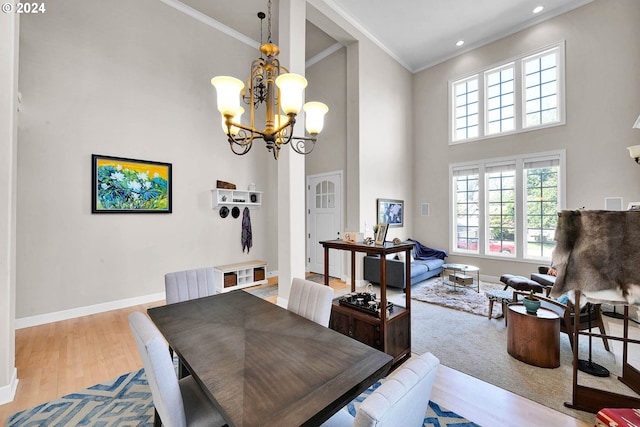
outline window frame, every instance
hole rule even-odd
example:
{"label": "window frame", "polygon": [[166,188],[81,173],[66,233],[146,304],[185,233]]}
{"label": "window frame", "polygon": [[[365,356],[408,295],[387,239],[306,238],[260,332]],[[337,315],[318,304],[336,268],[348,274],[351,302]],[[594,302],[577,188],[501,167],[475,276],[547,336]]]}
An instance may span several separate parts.
{"label": "window frame", "polygon": [[[448,145],[455,145],[495,138],[520,133],[534,131],[550,127],[566,125],[566,106],[565,51],[565,41],[563,40],[551,44],[500,62],[448,81],[448,129]],[[554,122],[530,126],[526,126],[526,95],[524,62],[545,54],[557,50],[557,97],[558,120]],[[513,63],[514,73],[514,126],[512,130],[488,134],[488,119],[487,74],[509,66]],[[478,136],[470,138],[456,139],[456,118],[455,89],[456,85],[473,79],[475,77],[478,82],[479,109],[478,114]]]}
{"label": "window frame", "polygon": [[[496,158],[484,159],[476,161],[449,164],[449,245],[451,254],[464,256],[517,261],[540,262],[550,261],[550,257],[536,256],[526,253],[528,221],[527,200],[527,184],[525,164],[529,164],[537,161],[549,159],[557,160],[558,165],[558,211],[565,209],[566,199],[566,150],[558,150]],[[489,251],[490,240],[487,177],[491,169],[498,165],[508,165],[515,164],[515,188],[514,253],[498,253]],[[464,171],[477,171],[478,177],[478,204],[480,211],[478,218],[478,226],[477,249],[473,250],[457,249],[457,189],[454,183],[454,178]]]}

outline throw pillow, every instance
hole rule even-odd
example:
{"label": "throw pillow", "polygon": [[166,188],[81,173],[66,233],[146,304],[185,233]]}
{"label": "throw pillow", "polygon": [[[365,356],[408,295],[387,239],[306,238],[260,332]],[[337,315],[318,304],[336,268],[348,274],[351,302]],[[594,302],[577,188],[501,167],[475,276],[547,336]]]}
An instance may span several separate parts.
{"label": "throw pillow", "polygon": [[406,258],[406,254],[405,252],[401,252],[397,254],[399,260],[403,262],[405,262]]}

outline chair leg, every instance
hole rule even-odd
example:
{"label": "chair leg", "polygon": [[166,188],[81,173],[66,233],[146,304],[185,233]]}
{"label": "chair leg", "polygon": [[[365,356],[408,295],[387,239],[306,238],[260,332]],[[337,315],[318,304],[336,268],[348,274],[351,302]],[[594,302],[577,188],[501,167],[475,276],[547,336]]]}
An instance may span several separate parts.
{"label": "chair leg", "polygon": [[603,338],[603,343],[606,350],[606,351],[610,351],[610,349],[608,341],[606,336],[603,336],[607,334],[606,333],[604,326],[602,323],[600,323],[599,328],[601,335],[603,335],[602,340]]}

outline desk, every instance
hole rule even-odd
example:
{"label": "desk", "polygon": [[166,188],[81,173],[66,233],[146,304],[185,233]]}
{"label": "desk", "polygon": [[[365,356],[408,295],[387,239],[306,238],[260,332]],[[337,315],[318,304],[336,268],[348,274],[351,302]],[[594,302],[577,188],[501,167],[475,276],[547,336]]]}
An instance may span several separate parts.
{"label": "desk", "polygon": [[392,360],[390,356],[241,290],[149,309],[148,314],[230,426],[288,426],[319,425],[388,372]]}
{"label": "desk", "polygon": [[[410,357],[411,353],[411,330],[410,321],[411,287],[410,283],[411,273],[411,262],[405,262],[405,308],[395,304],[393,315],[388,316],[385,310],[381,310],[378,316],[360,313],[351,308],[334,303],[332,309],[329,327],[394,356],[394,368]],[[355,256],[356,252],[380,256],[380,307],[387,307],[386,282],[386,255],[391,254],[405,252],[405,259],[410,260],[414,243],[406,242],[398,244],[386,243],[379,245],[369,245],[362,243],[350,243],[339,240],[320,241],[324,248],[324,281],[327,286],[329,279],[329,249],[349,251],[351,256],[351,291],[355,292]]]}
{"label": "desk", "polygon": [[510,303],[508,307],[507,348],[508,353],[515,358],[530,365],[546,368],[556,368],[560,366],[560,318],[554,311],[540,307],[536,315],[527,313],[523,303]]}

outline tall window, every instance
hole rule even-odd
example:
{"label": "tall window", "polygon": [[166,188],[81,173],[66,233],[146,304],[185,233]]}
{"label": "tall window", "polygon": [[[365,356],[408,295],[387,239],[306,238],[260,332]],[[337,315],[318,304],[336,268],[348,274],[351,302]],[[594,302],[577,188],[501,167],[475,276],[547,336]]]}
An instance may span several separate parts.
{"label": "tall window", "polygon": [[454,120],[456,139],[463,139],[476,138],[478,135],[479,120],[478,115],[478,83],[477,76],[458,82],[454,87],[455,96],[454,103],[455,107]]}
{"label": "tall window", "polygon": [[455,204],[455,222],[456,226],[455,235],[456,237],[455,248],[461,251],[466,252],[478,253],[479,221],[479,181],[478,168],[460,169],[454,172]]}
{"label": "tall window", "polygon": [[524,127],[532,127],[557,122],[559,113],[558,108],[558,81],[559,77],[558,72],[558,48],[554,48],[550,50],[524,59],[524,77],[525,97],[524,101],[525,105],[525,118]]}
{"label": "tall window", "polygon": [[552,46],[509,60],[463,78],[450,82],[450,143],[455,143],[532,130],[542,127],[564,124],[564,41]]}
{"label": "tall window", "polygon": [[510,255],[515,255],[515,218],[516,190],[515,163],[497,166],[487,166],[485,170],[487,201],[487,240],[488,244],[486,248],[487,253]]}
{"label": "tall window", "polygon": [[553,240],[557,221],[557,209],[559,202],[558,186],[560,169],[558,159],[526,161],[524,167],[526,175],[526,230],[527,244],[525,248],[525,256],[532,257],[550,258],[555,244]]}
{"label": "tall window", "polygon": [[452,252],[519,259],[550,260],[552,250],[555,246],[554,235],[557,222],[557,212],[564,207],[563,175],[565,152],[561,150],[551,152],[517,156],[511,158],[493,159],[470,163],[450,165],[452,188]]}
{"label": "tall window", "polygon": [[514,67],[512,63],[504,67],[486,73],[486,109],[487,113],[486,120],[486,135],[510,131],[515,129],[514,83]]}

